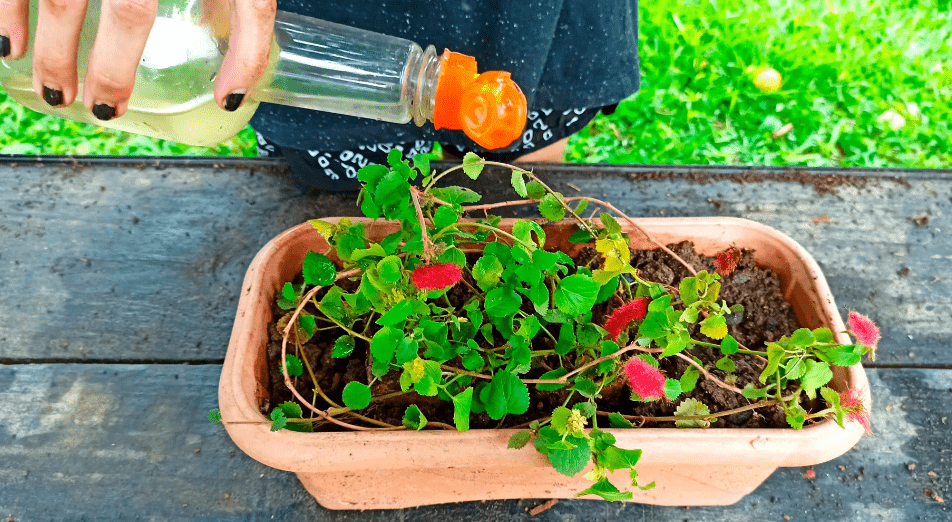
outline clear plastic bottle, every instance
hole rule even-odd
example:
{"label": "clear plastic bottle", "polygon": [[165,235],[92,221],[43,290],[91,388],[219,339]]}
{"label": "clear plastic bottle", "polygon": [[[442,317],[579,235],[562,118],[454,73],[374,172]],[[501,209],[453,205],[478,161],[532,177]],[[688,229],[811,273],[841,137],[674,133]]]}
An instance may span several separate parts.
{"label": "clear plastic bottle", "polygon": [[[257,88],[246,96],[247,100],[235,113],[219,109],[213,98],[214,81],[228,46],[227,28],[227,22],[203,23],[201,0],[160,0],[158,14],[140,62],[127,114],[114,120],[100,121],[86,111],[82,102],[83,77],[99,20],[98,1],[89,2],[77,56],[80,92],[72,106],[51,108],[32,89],[32,54],[17,60],[0,60],[0,84],[10,96],[25,106],[42,113],[201,147],[217,144],[237,134],[247,124],[261,101],[384,121],[422,125],[431,120],[436,128],[462,130],[483,148],[494,149],[507,146],[521,135],[526,121],[526,98],[507,72],[477,73],[475,59],[447,50],[440,57],[432,45],[424,49],[414,42],[278,10],[268,70]],[[37,2],[31,2],[31,35],[35,34]]]}

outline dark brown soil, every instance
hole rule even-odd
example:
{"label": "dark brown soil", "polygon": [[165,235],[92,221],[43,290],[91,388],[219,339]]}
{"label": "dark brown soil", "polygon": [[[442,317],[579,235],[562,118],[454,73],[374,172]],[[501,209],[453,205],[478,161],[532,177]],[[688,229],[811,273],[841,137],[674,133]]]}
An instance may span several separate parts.
{"label": "dark brown soil", "polygon": [[[721,278],[722,287],[719,300],[744,306],[745,311],[738,324],[728,324],[729,332],[742,346],[760,351],[765,345],[795,331],[799,325],[791,307],[782,297],[778,277],[770,270],[759,267],[753,262],[752,251],[742,249],[742,258],[734,272]],[[632,401],[622,379],[602,391],[603,398],[597,401],[599,410],[641,416],[671,416],[683,398],[696,398],[709,407],[712,413],[746,406],[752,402],[737,393],[724,389],[701,376],[695,390],[674,401],[660,400],[646,403]],[[303,353],[316,373],[320,387],[332,399],[339,403],[343,387],[350,381],[369,382],[366,362],[367,345],[359,340],[351,359],[331,358],[334,340],[344,332],[328,330],[326,336],[316,336],[303,346]],[[406,407],[416,403],[428,420],[453,425],[453,408],[451,402],[410,393],[385,401],[376,402],[360,414],[399,426]],[[530,385],[530,409],[525,415],[505,417],[502,424],[489,418],[487,414],[471,415],[471,429],[513,427],[547,416],[566,399],[567,391],[540,392]],[[642,278],[676,287],[690,272],[669,255],[660,250],[634,251],[631,262]],[[273,326],[286,313],[273,305],[274,318],[269,328],[268,360],[270,379],[270,398],[263,401],[261,411],[268,415],[275,405],[294,399],[280,373],[281,336]],[[789,427],[779,407],[767,407],[720,418],[711,427],[782,428]],[[735,387],[742,388],[748,383],[759,384],[758,379],[763,367],[759,361],[747,356],[735,356]],[[697,270],[715,271],[714,258],[698,256],[690,242],[667,246]],[[696,346],[689,353],[701,359],[712,375],[724,381],[727,374],[713,367],[721,355],[718,349]],[[661,361],[661,369],[668,377],[679,378],[688,367],[688,362],[670,356]],[[399,372],[393,371],[373,385],[374,396],[399,390]],[[603,324],[611,312],[620,305],[616,298],[593,308],[593,323]],[[306,368],[303,376],[295,379],[296,389],[305,397],[310,398],[313,385]],[[458,285],[447,295],[455,306],[461,304],[469,292],[464,285]],[[716,344],[720,342],[704,336],[696,323],[690,328],[691,338]],[[551,349],[552,340],[540,335],[533,342],[533,350]],[[535,378],[552,368],[557,361],[542,360],[551,367],[535,368],[523,377]],[[590,249],[581,253],[577,261],[585,263],[595,252]],[[315,430],[332,431],[336,427],[317,423]],[[329,405],[318,397],[315,406],[326,409]],[[670,427],[674,423],[651,423],[650,427]],[[462,367],[457,360],[447,364]],[[814,405],[808,403],[803,405],[810,411]],[[289,354],[296,349],[289,345]]]}

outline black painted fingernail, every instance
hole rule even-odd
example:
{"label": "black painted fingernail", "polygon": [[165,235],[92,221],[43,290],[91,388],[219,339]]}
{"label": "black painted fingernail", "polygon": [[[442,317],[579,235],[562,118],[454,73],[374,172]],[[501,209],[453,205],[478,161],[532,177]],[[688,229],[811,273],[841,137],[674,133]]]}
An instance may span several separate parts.
{"label": "black painted fingernail", "polygon": [[235,92],[231,94],[226,97],[225,105],[225,109],[232,112],[238,109],[242,102],[244,97],[244,93]]}
{"label": "black painted fingernail", "polygon": [[114,118],[116,114],[116,109],[113,107],[106,104],[99,104],[94,106],[92,112],[94,116],[100,120],[106,121],[110,120]]}
{"label": "black painted fingernail", "polygon": [[11,51],[11,46],[9,38],[5,36],[0,35],[0,58],[4,58],[10,55]]}
{"label": "black painted fingernail", "polygon": [[63,92],[59,90],[54,89],[44,86],[43,89],[43,97],[46,102],[53,107],[57,107],[63,104]]}

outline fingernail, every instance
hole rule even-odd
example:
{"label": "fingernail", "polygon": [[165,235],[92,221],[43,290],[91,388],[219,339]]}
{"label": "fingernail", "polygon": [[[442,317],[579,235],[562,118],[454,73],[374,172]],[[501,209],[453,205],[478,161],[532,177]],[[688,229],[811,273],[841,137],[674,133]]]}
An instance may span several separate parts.
{"label": "fingernail", "polygon": [[94,105],[92,112],[94,116],[100,120],[106,121],[110,120],[115,117],[116,113],[116,109],[110,105],[104,104]]}
{"label": "fingernail", "polygon": [[0,58],[4,58],[10,55],[11,51],[11,46],[9,38],[5,36],[0,35]]}
{"label": "fingernail", "polygon": [[227,96],[225,102],[225,109],[232,112],[238,109],[242,102],[245,94],[242,92],[236,92]]}
{"label": "fingernail", "polygon": [[63,104],[63,92],[59,90],[53,89],[43,85],[43,98],[50,106],[57,107]]}

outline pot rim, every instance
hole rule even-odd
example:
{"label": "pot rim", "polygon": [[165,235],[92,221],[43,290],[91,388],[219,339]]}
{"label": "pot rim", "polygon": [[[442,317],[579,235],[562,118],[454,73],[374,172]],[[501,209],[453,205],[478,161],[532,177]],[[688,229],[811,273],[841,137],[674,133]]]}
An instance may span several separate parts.
{"label": "pot rim", "polygon": [[[263,388],[251,371],[241,369],[253,367],[254,349],[263,353],[263,347],[250,345],[247,322],[256,295],[273,296],[274,291],[262,288],[262,269],[292,243],[317,232],[306,222],[278,235],[260,250],[247,270],[219,387],[220,410],[225,428],[236,444],[251,457],[271,467],[294,472],[400,468],[469,467],[491,464],[512,467],[551,467],[547,459],[529,446],[520,450],[507,449],[508,438],[518,429],[474,430],[464,433],[444,431],[339,432],[303,433],[286,431],[270,432],[270,420],[259,412],[258,404]],[[840,456],[854,446],[865,432],[857,422],[846,422],[844,429],[828,418],[798,431],[791,428],[765,429],[726,428],[704,429],[655,428],[603,429],[615,436],[619,447],[643,450],[642,463],[659,460],[690,465],[710,461],[790,467],[819,464]],[[799,243],[773,228],[741,217],[681,218],[641,218],[633,220],[657,237],[666,235],[658,231],[687,227],[691,232],[677,234],[684,240],[699,241],[695,236],[704,231],[705,240],[726,248],[738,233],[756,234],[787,258],[795,259],[810,276],[808,290],[818,295],[825,323],[841,343],[850,343],[826,281],[816,261]],[[857,388],[867,411],[871,404],[868,380],[861,364],[834,372],[838,389]],[[634,249],[638,232],[626,222],[621,222],[623,229],[631,235]],[[373,219],[349,217],[352,222],[370,224]],[[515,219],[504,219],[502,225],[511,224]],[[790,280],[785,295],[793,291]],[[331,223],[343,218],[324,218]]]}

